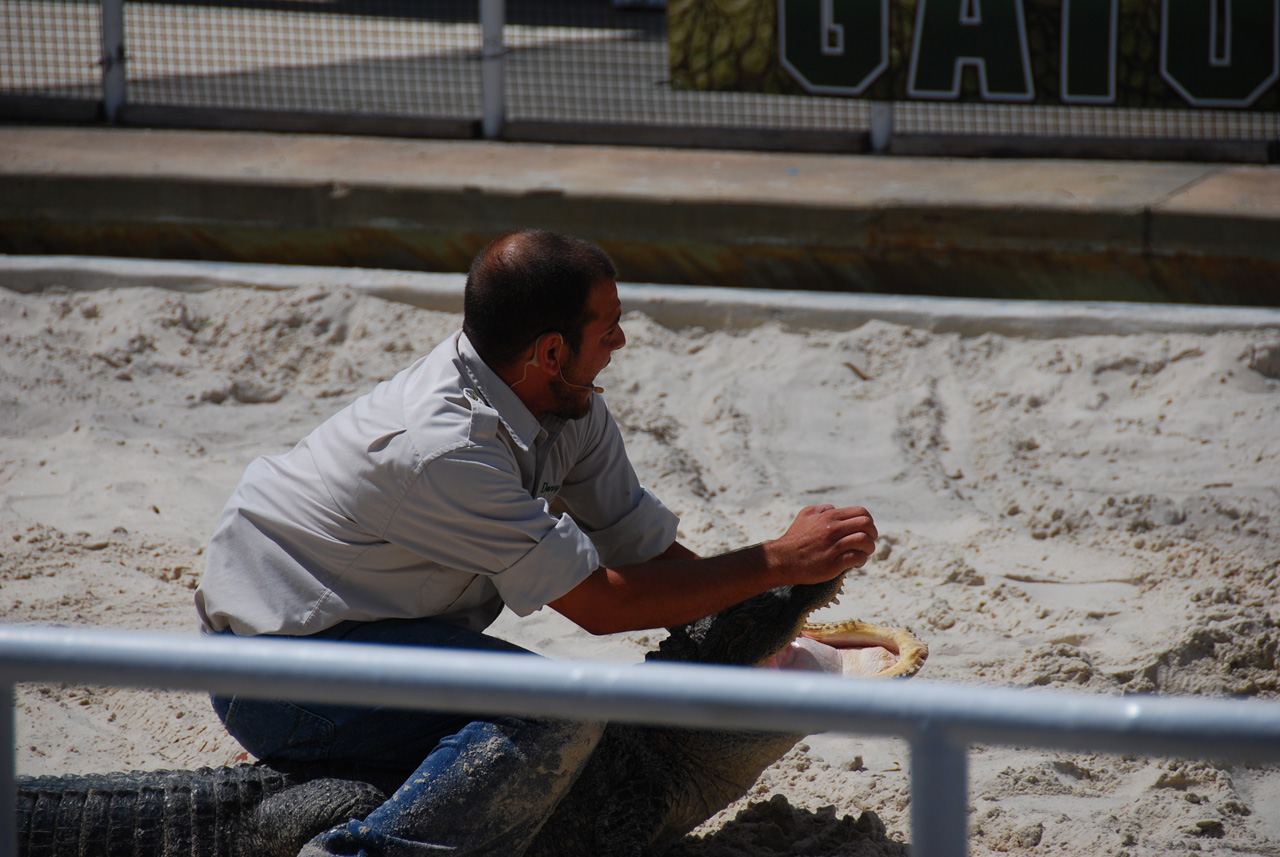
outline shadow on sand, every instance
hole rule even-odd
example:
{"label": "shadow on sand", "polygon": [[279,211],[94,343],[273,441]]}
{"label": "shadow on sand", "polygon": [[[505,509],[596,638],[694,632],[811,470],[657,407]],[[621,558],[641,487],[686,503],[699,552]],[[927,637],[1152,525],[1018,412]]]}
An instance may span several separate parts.
{"label": "shadow on sand", "polygon": [[816,857],[908,857],[910,850],[906,843],[890,838],[882,821],[874,812],[865,811],[856,819],[849,815],[837,817],[834,807],[824,807],[814,811],[792,807],[785,796],[777,794],[766,801],[753,802],[717,831],[705,836],[690,836],[666,853],[666,857],[780,857],[792,855],[812,855]]}

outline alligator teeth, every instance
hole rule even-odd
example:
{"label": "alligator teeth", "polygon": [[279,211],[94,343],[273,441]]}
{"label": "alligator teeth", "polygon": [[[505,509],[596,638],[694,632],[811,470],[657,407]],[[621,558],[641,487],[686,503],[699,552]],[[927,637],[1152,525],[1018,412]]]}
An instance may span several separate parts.
{"label": "alligator teeth", "polygon": [[857,620],[822,623],[806,623],[801,635],[826,646],[841,650],[842,674],[848,677],[864,676],[871,677],[909,677],[920,670],[928,656],[928,646],[905,629],[879,626]]}

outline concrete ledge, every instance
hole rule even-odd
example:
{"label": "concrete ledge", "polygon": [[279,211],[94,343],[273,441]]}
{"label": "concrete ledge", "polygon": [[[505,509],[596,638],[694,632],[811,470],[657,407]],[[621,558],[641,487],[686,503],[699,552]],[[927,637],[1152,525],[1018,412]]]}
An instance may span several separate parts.
{"label": "concrete ledge", "polygon": [[508,229],[534,226],[577,234],[605,247],[627,279],[659,283],[966,297],[1280,306],[1280,167],[1073,160],[976,160],[530,144],[251,133],[0,127],[0,252],[138,257],[461,272],[484,242]]}
{"label": "concrete ledge", "polygon": [[[1038,338],[1084,335],[1181,332],[1207,334],[1228,330],[1280,330],[1280,309],[1129,303],[1097,303],[938,298],[643,284],[621,284],[619,288],[625,311],[640,310],[669,328],[744,329],[772,322],[794,328],[850,330],[875,319],[939,332],[975,336],[987,333]],[[364,269],[199,262],[183,262],[67,256],[0,256],[0,286],[26,294],[53,288],[76,290],[148,286],[195,293],[226,286],[278,290],[309,286],[341,288],[431,310],[461,312],[464,275]]]}

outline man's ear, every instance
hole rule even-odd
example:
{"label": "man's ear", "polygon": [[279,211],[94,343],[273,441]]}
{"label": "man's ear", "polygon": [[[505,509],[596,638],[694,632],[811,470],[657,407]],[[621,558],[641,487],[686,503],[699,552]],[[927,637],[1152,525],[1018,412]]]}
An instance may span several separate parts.
{"label": "man's ear", "polygon": [[560,370],[560,361],[564,345],[562,337],[557,333],[551,333],[540,337],[535,343],[533,357],[529,365],[541,368],[549,374],[558,374]]}
{"label": "man's ear", "polygon": [[564,350],[564,340],[560,334],[544,334],[534,345],[534,365],[550,375],[557,375],[561,369],[561,360]]}

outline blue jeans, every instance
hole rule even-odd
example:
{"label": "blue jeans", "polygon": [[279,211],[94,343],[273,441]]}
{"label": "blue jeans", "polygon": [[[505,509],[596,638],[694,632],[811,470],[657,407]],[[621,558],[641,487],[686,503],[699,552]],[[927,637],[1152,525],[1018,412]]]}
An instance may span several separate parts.
{"label": "blue jeans", "polygon": [[[393,768],[418,767],[396,794],[362,821],[354,820],[318,836],[303,849],[303,855],[366,855],[370,857],[413,857],[448,854],[452,857],[516,857],[523,853],[580,772],[603,731],[603,723],[434,712],[214,696],[212,704],[232,737],[263,761],[354,761]],[[345,622],[308,639],[513,652],[526,651],[512,644],[466,629],[429,620],[384,620],[373,622]]]}

